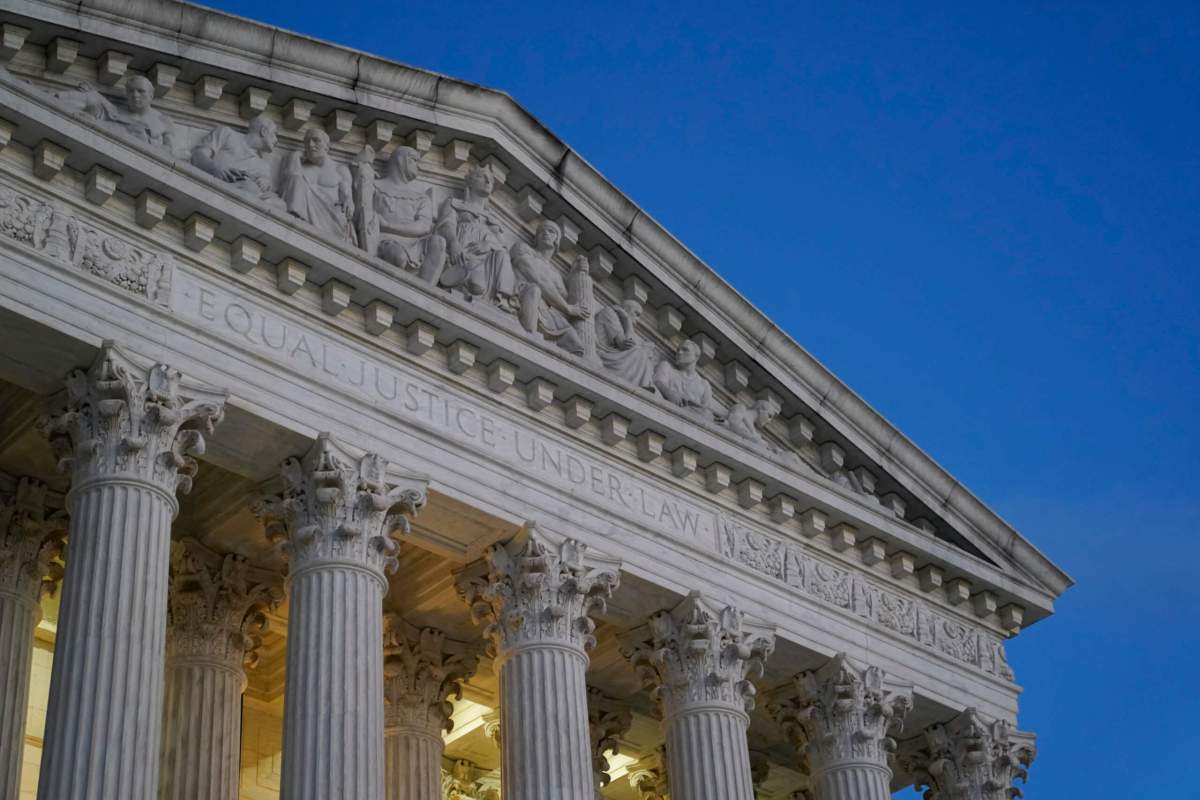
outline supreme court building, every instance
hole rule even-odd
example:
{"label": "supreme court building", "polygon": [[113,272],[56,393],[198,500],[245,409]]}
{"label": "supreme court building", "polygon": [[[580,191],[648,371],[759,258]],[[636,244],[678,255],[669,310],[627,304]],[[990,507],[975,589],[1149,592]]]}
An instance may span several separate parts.
{"label": "supreme court building", "polygon": [[3,0],[0,4],[0,800],[752,800],[878,800],[912,784],[938,800],[1008,800],[1035,759],[1035,737],[1018,724],[1020,686],[1005,656],[1005,640],[1049,615],[1071,579],[507,95],[200,7],[163,0]]}

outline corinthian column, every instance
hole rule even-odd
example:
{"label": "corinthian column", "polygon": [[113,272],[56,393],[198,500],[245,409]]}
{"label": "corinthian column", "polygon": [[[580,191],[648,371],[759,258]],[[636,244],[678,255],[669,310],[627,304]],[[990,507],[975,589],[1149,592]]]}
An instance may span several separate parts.
{"label": "corinthian column", "polygon": [[626,635],[624,652],[662,705],[672,800],[754,800],[747,735],[755,689],[748,676],[761,674],[763,662],[774,649],[774,632],[771,628],[746,622],[742,613],[731,607],[718,609],[694,592],[673,610],[655,613],[645,627]]}
{"label": "corinthian column", "polygon": [[1035,738],[1033,734],[1013,730],[1011,724],[1004,720],[986,721],[974,708],[969,708],[947,723],[934,725],[926,729],[923,736],[903,743],[901,758],[920,788],[927,789],[924,796],[929,800],[1009,800],[1022,794],[1013,785],[1016,779],[1027,780],[1029,767],[1036,756]]}
{"label": "corinthian column", "polygon": [[387,588],[386,573],[395,569],[398,546],[391,536],[409,530],[406,515],[413,515],[425,502],[425,483],[411,476],[390,475],[386,461],[376,454],[354,457],[322,433],[304,458],[286,460],[282,467],[283,493],[255,505],[272,538],[285,539],[290,568],[290,585],[281,796],[290,800],[382,800],[384,784],[383,724],[382,599]]}
{"label": "corinthian column", "polygon": [[443,731],[450,732],[453,707],[447,697],[462,698],[462,683],[474,675],[479,653],[468,645],[448,640],[443,633],[432,628],[416,628],[392,613],[384,618],[384,682],[385,716],[384,739],[387,800],[442,800],[442,757],[444,749]]}
{"label": "corinthian column", "polygon": [[911,687],[886,684],[883,672],[875,667],[857,668],[842,654],[838,654],[817,670],[796,676],[790,691],[780,695],[768,706],[771,712],[797,748],[799,757],[807,759],[816,800],[886,800],[891,797],[890,784],[892,773],[889,762],[896,744],[889,734],[899,730],[904,716],[911,707]]}
{"label": "corinthian column", "polygon": [[45,518],[45,485],[28,478],[20,478],[11,495],[0,496],[0,800],[16,800],[19,790],[35,626],[41,618],[40,597],[53,589],[62,572],[55,560],[61,552],[65,521]]}
{"label": "corinthian column", "polygon": [[283,597],[282,580],[266,571],[252,569],[244,558],[231,554],[222,557],[193,540],[184,540],[173,547],[168,612],[165,712],[160,800],[237,800],[239,793],[242,695],[246,685],[245,667],[254,663],[260,635],[267,627],[266,611],[278,606]]}
{"label": "corinthian column", "polygon": [[619,562],[588,554],[585,546],[570,539],[555,546],[530,527],[507,545],[491,547],[483,560],[458,571],[458,592],[470,606],[475,620],[486,625],[484,631],[500,680],[502,797],[506,800],[560,800],[592,797],[595,791],[589,738],[586,675],[589,648],[594,644],[592,611],[601,611],[618,582]]}
{"label": "corinthian column", "polygon": [[39,800],[92,800],[100,797],[127,800],[155,799],[158,785],[171,520],[177,512],[176,492],[189,491],[197,466],[192,456],[204,452],[204,437],[221,418],[226,393],[182,383],[180,373],[160,363],[145,371],[106,342],[92,366],[67,375],[65,392],[53,400],[52,413],[43,425],[63,469],[71,474],[69,544],[58,623],[38,794]]}

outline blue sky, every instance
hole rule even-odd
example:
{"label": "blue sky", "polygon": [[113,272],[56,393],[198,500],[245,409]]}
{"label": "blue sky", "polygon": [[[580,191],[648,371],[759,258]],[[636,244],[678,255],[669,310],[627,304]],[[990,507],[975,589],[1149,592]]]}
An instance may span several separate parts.
{"label": "blue sky", "polygon": [[1200,493],[1195,489],[1200,433],[1200,7],[1193,5],[956,4],[708,3],[653,4],[343,3],[219,0],[217,7],[508,91],[1076,579],[1054,617],[1021,634],[1009,651],[1024,689],[1021,724],[1040,735],[1040,752],[1025,795],[1033,800],[1085,797],[1200,798],[1198,634]]}

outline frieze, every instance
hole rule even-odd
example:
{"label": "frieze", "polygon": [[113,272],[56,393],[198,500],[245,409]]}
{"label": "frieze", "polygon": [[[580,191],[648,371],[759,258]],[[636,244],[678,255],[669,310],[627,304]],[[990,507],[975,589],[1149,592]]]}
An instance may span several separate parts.
{"label": "frieze", "polygon": [[0,235],[42,253],[58,264],[78,269],[107,282],[133,295],[160,306],[168,306],[174,271],[174,259],[170,256],[152,252],[105,231],[68,212],[58,203],[48,202],[23,193],[7,185],[0,184]]}
{"label": "frieze", "polygon": [[658,488],[653,483],[587,455],[582,449],[567,445],[489,412],[483,405],[401,368],[398,363],[372,358],[336,344],[311,330],[242,298],[183,279],[176,293],[176,311],[193,323],[302,373],[341,385],[347,391],[385,409],[410,423],[472,448],[489,451],[497,460],[611,509],[672,537],[695,543],[711,551],[716,541],[716,514],[691,501]]}
{"label": "frieze", "polygon": [[865,576],[815,556],[800,544],[783,540],[745,525],[721,512],[718,516],[720,553],[726,559],[765,575],[825,604],[837,607],[960,662],[966,663],[1006,680],[1014,679],[1001,642],[997,638],[975,626],[967,625],[939,612],[926,602],[888,589]]}

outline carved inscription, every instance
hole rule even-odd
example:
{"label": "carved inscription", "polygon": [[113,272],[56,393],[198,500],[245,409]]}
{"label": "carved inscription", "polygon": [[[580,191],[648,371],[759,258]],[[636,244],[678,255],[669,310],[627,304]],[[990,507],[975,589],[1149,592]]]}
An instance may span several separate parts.
{"label": "carved inscription", "polygon": [[417,426],[475,449],[485,449],[500,461],[527,475],[539,476],[583,499],[605,505],[612,513],[639,521],[668,535],[710,548],[716,545],[716,522],[714,512],[661,490],[648,481],[586,455],[582,449],[564,444],[493,414],[458,393],[382,361],[361,356],[275,314],[223,292],[186,282],[178,293],[180,313],[225,338],[230,338],[299,372],[335,383]]}
{"label": "carved inscription", "polygon": [[986,631],[956,621],[918,599],[899,594],[863,576],[815,557],[800,546],[743,525],[722,514],[719,519],[721,553],[728,560],[746,566],[823,602],[849,611],[870,622],[986,672],[1010,680],[1014,677],[999,639]]}

